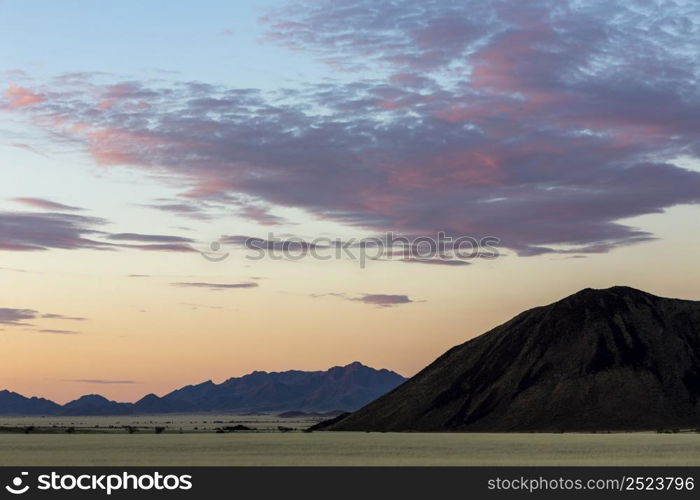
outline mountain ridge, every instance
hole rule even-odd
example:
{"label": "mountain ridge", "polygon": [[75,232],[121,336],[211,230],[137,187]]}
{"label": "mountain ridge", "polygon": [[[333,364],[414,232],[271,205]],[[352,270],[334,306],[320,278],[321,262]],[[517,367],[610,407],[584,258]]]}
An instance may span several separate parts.
{"label": "mountain ridge", "polygon": [[196,412],[267,411],[295,411],[324,412],[357,409],[406,380],[401,375],[386,369],[375,369],[354,361],[350,365],[332,367],[327,370],[311,371],[292,370],[276,372],[256,371],[240,377],[232,377],[217,385],[211,380],[175,389],[161,397],[151,393],[132,403],[115,402],[96,394],[84,395],[63,405],[41,398],[28,398],[9,391],[0,391],[0,415],[105,415],[151,414]]}

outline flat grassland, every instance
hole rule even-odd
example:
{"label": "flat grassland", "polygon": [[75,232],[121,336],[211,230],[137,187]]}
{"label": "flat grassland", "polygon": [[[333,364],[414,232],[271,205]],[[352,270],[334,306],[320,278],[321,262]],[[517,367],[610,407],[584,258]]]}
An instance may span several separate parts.
{"label": "flat grassland", "polygon": [[325,432],[303,433],[258,432],[242,433],[186,433],[180,434],[28,434],[16,433],[0,434],[0,466],[69,466],[73,465],[112,466],[177,466],[292,465],[368,465],[373,466],[396,465],[692,465],[700,466],[700,434],[621,433],[617,434],[452,434],[394,433],[345,433]]}

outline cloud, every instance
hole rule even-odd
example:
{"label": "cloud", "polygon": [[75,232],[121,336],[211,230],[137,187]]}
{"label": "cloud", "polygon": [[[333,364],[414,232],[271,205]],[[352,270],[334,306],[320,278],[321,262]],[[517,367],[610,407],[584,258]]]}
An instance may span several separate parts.
{"label": "cloud", "polygon": [[248,215],[262,223],[277,223],[266,207],[297,207],[322,218],[366,229],[422,235],[445,231],[448,236],[499,237],[502,246],[525,256],[564,253],[593,254],[654,240],[654,235],[621,221],[646,214],[660,213],[677,204],[700,204],[700,173],[677,167],[673,160],[681,155],[700,157],[700,89],[697,85],[700,30],[692,3],[632,5],[628,2],[521,1],[479,2],[438,0],[390,2],[320,0],[316,2],[292,2],[265,17],[271,42],[312,54],[338,70],[363,71],[363,78],[341,78],[345,83],[309,83],[296,88],[265,91],[194,82],[153,83],[128,80],[96,83],[94,79],[72,76],[70,86],[58,78],[37,87],[42,100],[14,108],[63,138],[80,144],[99,165],[125,165],[162,176],[183,187],[182,203],[164,203],[157,208],[182,215],[202,216],[191,204],[215,203],[241,210],[241,199],[256,201],[263,211],[248,210]]}
{"label": "cloud", "polygon": [[144,206],[158,210],[197,220],[208,220],[213,217],[207,212],[206,208],[194,203],[178,202],[160,202],[162,203],[146,204]]}
{"label": "cloud", "polygon": [[371,304],[380,307],[391,307],[397,305],[406,304],[414,302],[406,295],[370,294],[365,294],[358,298],[351,300],[356,300],[366,304]]}
{"label": "cloud", "polygon": [[8,106],[12,108],[18,108],[42,102],[46,98],[42,95],[34,92],[26,88],[19,86],[14,83],[10,83],[4,95],[8,102]]}
{"label": "cloud", "polygon": [[27,309],[0,308],[0,324],[16,326],[21,326],[28,325],[23,321],[36,318],[37,312],[33,310]]}
{"label": "cloud", "polygon": [[27,270],[23,269],[16,268],[12,268],[0,267],[0,270],[4,271],[8,271],[24,273],[28,272]]}
{"label": "cloud", "polygon": [[256,222],[260,225],[267,226],[286,224],[290,223],[284,218],[270,213],[270,209],[268,207],[264,207],[252,205],[245,205],[238,211],[241,216]]}
{"label": "cloud", "polygon": [[176,282],[171,284],[172,286],[183,287],[200,288],[204,288],[215,291],[231,289],[242,289],[255,288],[260,285],[257,283],[218,283],[196,282]]}
{"label": "cloud", "polygon": [[23,143],[14,142],[14,143],[9,144],[9,146],[15,148],[24,150],[46,158],[48,158],[48,155],[47,155],[41,151],[27,144]]}
{"label": "cloud", "polygon": [[447,266],[453,267],[458,266],[466,266],[472,263],[462,260],[454,259],[432,258],[406,258],[401,260],[402,262],[407,263],[412,263],[425,264]]}
{"label": "cloud", "polygon": [[164,243],[162,244],[153,244],[139,245],[125,244],[111,245],[115,247],[133,249],[145,251],[171,252],[178,253],[188,253],[199,252],[187,244],[178,244],[176,243],[172,244]]}
{"label": "cloud", "polygon": [[12,200],[30,206],[46,210],[71,211],[82,211],[82,208],[68,205],[41,198],[23,197],[17,197]]}
{"label": "cloud", "polygon": [[[83,249],[104,250],[131,249],[150,251],[189,253],[197,251],[189,245],[195,240],[175,236],[153,235],[130,233],[107,234],[97,228],[108,223],[105,219],[80,215],[49,212],[44,213],[22,212],[0,212],[0,251],[39,251],[51,249],[66,249],[70,250]],[[104,237],[112,241],[122,241],[151,242],[146,244],[115,243],[108,241],[100,241]]]}
{"label": "cloud", "polygon": [[220,239],[220,243],[246,248],[252,250],[271,250],[283,252],[295,252],[304,251],[312,249],[324,249],[331,248],[331,245],[327,242],[323,244],[305,241],[300,237],[291,237],[275,239],[268,239],[243,235],[227,235]]}
{"label": "cloud", "polygon": [[345,293],[333,292],[332,293],[320,294],[312,294],[311,296],[315,298],[326,296],[338,297],[339,298],[350,301],[359,302],[384,308],[416,302],[405,295],[381,294],[364,294],[357,296],[351,296]]}
{"label": "cloud", "polygon": [[38,329],[37,332],[42,333],[60,335],[78,335],[81,333],[76,331],[71,330],[55,329]]}
{"label": "cloud", "polygon": [[195,243],[193,239],[183,237],[163,235],[154,235],[130,233],[109,234],[106,239],[121,241],[133,241],[155,243]]}
{"label": "cloud", "polygon": [[37,251],[51,249],[106,249],[107,245],[91,238],[98,234],[96,227],[107,223],[104,219],[73,214],[52,213],[0,212],[0,250],[23,251]]}
{"label": "cloud", "polygon": [[[43,314],[35,310],[31,309],[0,308],[0,324],[11,326],[22,326],[26,327],[33,326],[32,323],[27,323],[27,320],[42,320],[46,319],[57,320],[83,321],[87,318],[79,317],[67,316],[59,314],[47,313]],[[71,330],[35,328],[33,331],[50,334],[78,334],[78,332]]]}
{"label": "cloud", "polygon": [[41,318],[48,319],[53,319],[73,321],[84,321],[87,319],[83,317],[67,316],[59,314],[47,313],[48,314],[43,314],[42,313]]}
{"label": "cloud", "polygon": [[112,385],[113,384],[138,384],[141,382],[130,380],[121,380],[99,379],[72,379],[71,382],[79,383],[96,384]]}

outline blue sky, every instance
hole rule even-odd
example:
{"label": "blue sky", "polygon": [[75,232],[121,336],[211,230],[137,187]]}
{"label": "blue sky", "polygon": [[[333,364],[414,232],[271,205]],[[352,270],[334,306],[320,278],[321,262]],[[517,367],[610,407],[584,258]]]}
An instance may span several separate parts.
{"label": "blue sky", "polygon": [[326,68],[307,54],[291,52],[271,44],[259,43],[264,34],[259,18],[281,3],[272,1],[255,2],[201,1],[194,9],[191,1],[147,1],[94,2],[73,0],[63,2],[41,1],[0,1],[0,58],[4,70],[20,68],[38,77],[49,77],[68,72],[106,72],[124,77],[175,78],[192,79],[241,87],[278,88],[280,84],[291,85],[299,81],[319,79],[330,74]]}

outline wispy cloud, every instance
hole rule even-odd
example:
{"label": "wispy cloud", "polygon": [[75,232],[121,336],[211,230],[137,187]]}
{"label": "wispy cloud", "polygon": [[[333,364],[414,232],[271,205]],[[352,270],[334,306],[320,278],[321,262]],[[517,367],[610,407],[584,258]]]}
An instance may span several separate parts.
{"label": "wispy cloud", "polygon": [[136,234],[138,233],[118,233],[108,235],[106,239],[120,241],[131,241],[155,243],[195,243],[193,239],[184,237],[164,235]]}
{"label": "wispy cloud", "polygon": [[471,263],[464,260],[455,259],[433,258],[403,258],[400,262],[409,263],[426,264],[433,265],[437,265],[453,267],[466,266],[470,265]]}
{"label": "wispy cloud", "polygon": [[108,234],[100,229],[109,222],[102,218],[54,212],[0,212],[0,251],[42,251],[52,249],[63,249],[74,250],[81,249],[104,250],[131,249],[147,251],[190,253],[198,252],[189,245],[194,239],[163,235],[148,235],[133,233],[122,233]]}
{"label": "wispy cloud", "polygon": [[42,313],[41,318],[48,319],[53,319],[73,321],[84,321],[87,319],[83,317],[70,316],[60,315],[62,314],[46,313],[48,314],[43,314]]}
{"label": "wispy cloud", "polygon": [[81,333],[80,332],[72,330],[54,329],[38,329],[34,331],[36,331],[39,333],[51,334],[58,335],[78,335]]}
{"label": "wispy cloud", "polygon": [[212,218],[212,216],[206,207],[192,202],[174,202],[163,202],[148,204],[144,204],[143,206],[157,210],[197,220],[208,220]]}
{"label": "wispy cloud", "polygon": [[21,251],[39,251],[51,249],[106,249],[108,245],[93,238],[100,232],[96,228],[106,223],[104,219],[74,214],[54,213],[5,212],[0,212],[0,250]]}
{"label": "wispy cloud", "polygon": [[163,243],[161,244],[143,244],[139,245],[133,244],[116,244],[115,247],[145,251],[163,252],[184,253],[190,253],[199,252],[188,244],[170,243]]}
{"label": "wispy cloud", "polygon": [[[58,320],[81,321],[85,321],[87,318],[48,313],[44,314],[32,309],[24,309],[0,308],[0,324],[12,326],[23,326],[25,327],[34,325],[26,320]],[[42,328],[40,327],[33,330],[42,333],[67,334],[74,334],[78,333],[71,330],[54,329]]]}
{"label": "wispy cloud", "polygon": [[170,285],[178,287],[203,288],[216,291],[231,289],[244,289],[255,288],[260,285],[257,283],[219,283],[197,282],[175,282]]}
{"label": "wispy cloud", "polygon": [[43,102],[45,98],[42,94],[36,93],[27,88],[18,85],[14,83],[10,83],[3,96],[7,99],[8,106],[12,108],[19,108]]}
{"label": "wispy cloud", "polygon": [[417,302],[406,295],[392,294],[363,294],[356,296],[349,295],[341,292],[330,292],[332,293],[318,294],[312,294],[311,296],[315,298],[326,296],[336,297],[345,300],[356,302],[360,302],[366,304],[384,308],[386,307],[390,307]]}
{"label": "wispy cloud", "polygon": [[68,205],[42,198],[23,197],[12,198],[13,201],[37,208],[47,210],[70,211],[80,211],[85,210],[82,208]]}

